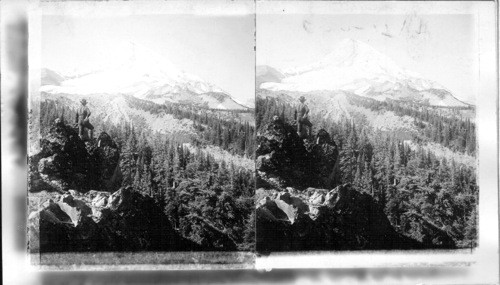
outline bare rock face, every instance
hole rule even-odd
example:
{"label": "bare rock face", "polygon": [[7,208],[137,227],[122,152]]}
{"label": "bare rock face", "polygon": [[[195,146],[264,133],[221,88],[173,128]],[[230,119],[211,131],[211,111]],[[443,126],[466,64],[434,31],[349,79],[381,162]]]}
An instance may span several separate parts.
{"label": "bare rock face", "polygon": [[306,177],[308,160],[307,156],[307,152],[303,143],[296,132],[295,128],[279,119],[276,119],[273,123],[269,124],[264,132],[257,137],[258,147],[256,151],[256,168],[262,176],[265,176],[266,180],[278,177],[280,178],[275,180],[282,186],[292,184],[299,184],[301,180]]}
{"label": "bare rock face", "polygon": [[49,200],[37,211],[30,214],[28,222],[30,241],[30,251],[35,252],[105,251],[169,250],[201,250],[198,245],[180,236],[173,228],[161,208],[156,205],[153,199],[135,192],[130,188],[122,188],[110,195],[109,192],[90,191],[84,194],[71,189],[71,194],[63,194],[58,201]]}
{"label": "bare rock face", "polygon": [[278,197],[274,201],[279,209],[285,213],[292,224],[302,215],[308,210],[308,206],[300,199],[296,197],[291,196],[289,192],[279,193]]}
{"label": "bare rock face", "polygon": [[338,150],[336,144],[325,130],[321,129],[314,140],[308,141],[304,141],[298,136],[295,127],[277,118],[262,132],[257,135],[258,147],[256,151],[256,168],[258,172],[258,187],[275,187],[279,189],[283,189],[291,185],[301,188],[309,186],[318,187],[332,187],[339,181],[336,181],[336,169],[338,161]]}
{"label": "bare rock face", "polygon": [[[117,146],[106,133],[101,133],[99,140],[84,142],[79,138],[76,130],[72,127],[57,119],[50,129],[49,133],[41,141],[41,152],[29,158],[29,175],[30,191],[35,192],[45,190],[61,192],[65,192],[71,189],[78,189],[83,192],[93,189],[104,189],[110,191],[115,191],[120,187],[121,177],[118,165],[120,156],[120,152]],[[101,140],[106,141],[101,144]]]}
{"label": "bare rock face", "polygon": [[318,187],[331,188],[337,185],[339,181],[337,181],[338,161],[339,151],[335,142],[331,139],[329,134],[323,129],[321,129],[316,136],[315,142],[311,146],[310,152],[311,162],[310,166],[316,174],[316,184],[313,180],[310,185]]}

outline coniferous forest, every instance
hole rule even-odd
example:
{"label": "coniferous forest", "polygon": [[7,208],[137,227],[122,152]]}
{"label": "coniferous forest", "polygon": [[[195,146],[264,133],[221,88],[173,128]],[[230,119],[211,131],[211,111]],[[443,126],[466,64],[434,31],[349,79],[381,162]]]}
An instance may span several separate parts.
{"label": "coniferous forest", "polygon": [[[359,121],[343,118],[339,122],[312,115],[313,133],[321,128],[327,130],[339,148],[339,168],[337,180],[339,184],[349,183],[371,196],[383,209],[393,227],[400,233],[418,240],[422,240],[421,229],[424,225],[444,230],[456,243],[458,247],[477,247],[477,211],[478,191],[475,166],[461,163],[450,157],[439,157],[430,149],[422,147],[423,142],[434,142],[462,154],[474,155],[476,150],[475,139],[475,125],[468,119],[461,119],[458,114],[451,116],[442,115],[442,111],[422,106],[417,107],[397,102],[381,102],[352,97],[355,104],[374,110],[390,110],[400,116],[405,115],[412,116],[419,131],[413,134],[405,134],[374,129]],[[259,131],[263,130],[275,115],[290,124],[294,125],[294,109],[292,105],[281,100],[269,97],[265,98],[257,97],[256,106],[256,124]],[[415,148],[404,141],[410,139],[419,142]]]}
{"label": "coniferous forest", "polygon": [[[254,245],[253,199],[254,187],[254,171],[217,158],[203,150],[202,146],[215,145],[238,157],[252,159],[254,143],[253,137],[254,129],[249,123],[226,119],[209,110],[196,111],[181,105],[170,105],[162,106],[144,103],[144,105],[134,105],[149,113],[166,112],[179,119],[191,119],[197,132],[197,136],[175,136],[153,132],[147,128],[139,128],[140,124],[135,125],[125,122],[118,124],[113,124],[98,117],[92,119],[97,135],[102,131],[108,133],[116,143],[121,152],[119,165],[123,176],[122,187],[131,186],[135,191],[153,198],[163,209],[176,231],[185,237],[204,247],[212,247],[229,243],[237,246],[234,250],[252,250]],[[66,106],[62,106],[51,100],[41,102],[41,131],[42,137],[48,132],[52,122],[58,118],[73,126],[76,110]],[[195,150],[186,147],[186,142],[198,146]]]}
{"label": "coniferous forest", "polygon": [[[133,124],[123,122],[116,124],[99,117],[92,119],[96,130],[107,132],[121,149],[120,166],[123,176],[123,185],[131,186],[134,190],[151,197],[160,205],[174,226],[182,235],[202,245],[213,241],[215,233],[228,237],[242,250],[250,250],[254,244],[255,232],[254,224],[255,220],[254,207],[255,176],[254,171],[216,158],[209,152],[203,150],[203,146],[216,146],[238,157],[255,160],[255,132],[262,131],[275,115],[294,126],[293,106],[273,98],[257,98],[255,116],[256,127],[232,113],[196,108],[187,105],[175,104],[160,105],[130,97],[127,101],[136,108],[152,114],[170,113],[177,119],[189,119],[197,135],[179,135],[173,136],[154,132],[137,122]],[[325,129],[339,148],[339,170],[335,179],[339,185],[348,183],[370,195],[383,210],[396,231],[417,240],[423,240],[422,227],[432,227],[443,230],[453,239],[458,247],[475,247],[477,242],[477,211],[478,191],[475,166],[464,163],[453,156],[436,155],[432,148],[424,147],[426,143],[438,144],[456,154],[474,157],[476,152],[475,125],[469,118],[460,116],[460,110],[443,110],[393,101],[381,102],[350,96],[351,103],[375,111],[392,111],[398,116],[409,116],[415,119],[413,123],[418,131],[412,133],[390,132],[372,128],[361,120],[344,118],[336,121],[312,113],[313,132]],[[47,99],[41,105],[41,135],[47,132],[51,122],[58,117],[72,125],[76,110]],[[189,148],[186,143],[196,147]],[[409,140],[417,143],[410,145]]]}

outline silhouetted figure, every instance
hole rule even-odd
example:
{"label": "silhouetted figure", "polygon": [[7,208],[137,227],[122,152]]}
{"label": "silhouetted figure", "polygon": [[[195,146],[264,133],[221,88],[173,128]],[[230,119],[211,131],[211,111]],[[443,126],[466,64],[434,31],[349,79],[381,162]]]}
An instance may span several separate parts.
{"label": "silhouetted figure", "polygon": [[306,137],[310,137],[311,136],[311,132],[312,124],[309,120],[309,110],[308,106],[304,103],[306,100],[304,96],[301,96],[299,99],[300,103],[295,111],[295,117],[297,124],[297,132],[300,137],[305,137],[302,133],[305,126],[307,131]]}
{"label": "silhouetted figure", "polygon": [[89,129],[90,131],[90,140],[94,139],[93,138],[93,132],[94,128],[92,124],[89,122],[89,118],[91,114],[90,110],[89,109],[86,105],[88,104],[87,103],[86,99],[80,99],[81,105],[76,114],[76,123],[78,124],[79,132],[79,136],[83,141],[84,137],[84,133],[85,129]]}

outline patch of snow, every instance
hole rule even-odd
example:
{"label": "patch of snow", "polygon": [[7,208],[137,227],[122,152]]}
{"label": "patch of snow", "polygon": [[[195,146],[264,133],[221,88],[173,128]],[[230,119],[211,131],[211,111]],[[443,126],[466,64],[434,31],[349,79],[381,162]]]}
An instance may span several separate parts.
{"label": "patch of snow", "polygon": [[[192,121],[188,119],[177,120],[173,115],[163,113],[157,114],[152,114],[149,112],[130,107],[129,104],[123,95],[115,95],[89,94],[86,98],[92,114],[90,119],[99,117],[103,120],[109,120],[115,124],[124,122],[133,123],[133,117],[142,118],[146,124],[151,130],[160,132],[173,134],[178,133],[195,134]],[[78,108],[80,104],[79,101],[81,97],[69,94],[62,94],[42,93],[43,99],[51,99],[62,103],[62,99],[69,100],[71,107]]]}

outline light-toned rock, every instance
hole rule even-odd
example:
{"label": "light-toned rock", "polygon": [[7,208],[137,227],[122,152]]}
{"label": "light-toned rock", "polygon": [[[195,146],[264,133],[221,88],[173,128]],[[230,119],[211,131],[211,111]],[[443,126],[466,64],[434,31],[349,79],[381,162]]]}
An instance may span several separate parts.
{"label": "light-toned rock", "polygon": [[316,193],[315,191],[311,197],[310,197],[308,201],[310,204],[317,205],[322,205],[325,200],[325,195],[322,193],[318,191]]}
{"label": "light-toned rock", "polygon": [[73,195],[67,194],[61,198],[60,202],[57,203],[62,211],[67,214],[76,228],[83,218],[91,215],[91,211],[90,207],[85,204],[85,202],[73,198]]}

